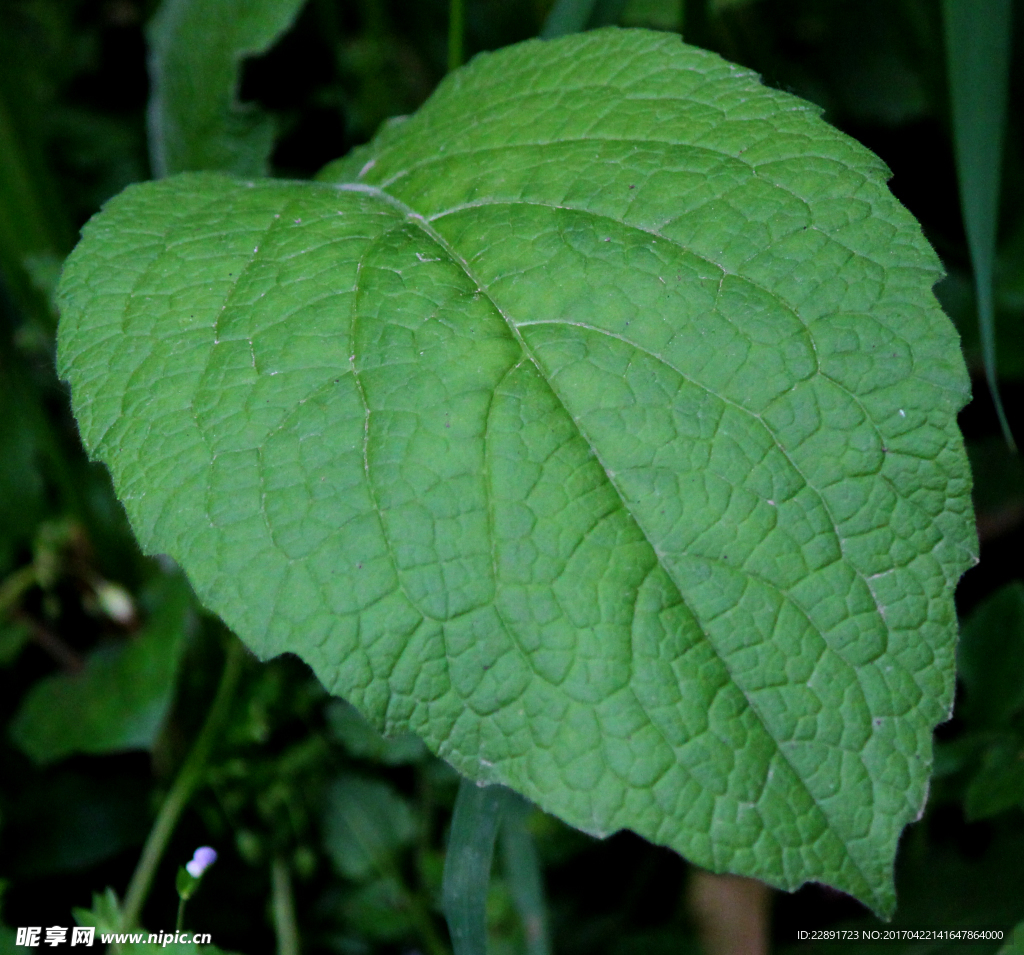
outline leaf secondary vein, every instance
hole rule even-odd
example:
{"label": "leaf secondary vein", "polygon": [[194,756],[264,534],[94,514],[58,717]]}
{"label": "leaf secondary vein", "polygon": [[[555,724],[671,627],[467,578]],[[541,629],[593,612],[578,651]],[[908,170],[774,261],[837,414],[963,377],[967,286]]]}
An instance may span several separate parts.
{"label": "leaf secondary vein", "polygon": [[[517,323],[507,314],[475,275],[469,265],[446,241],[422,215],[382,190],[357,183],[334,186],[343,191],[356,191],[375,195],[402,212],[405,219],[415,225],[455,263],[460,267],[473,284],[503,319],[527,358],[531,361],[543,378],[543,371],[536,357],[518,330]],[[710,644],[723,667],[743,694],[751,710],[756,716],[767,738],[771,740],[780,756],[823,817],[832,825],[832,817],[797,771],[780,745],[768,729],[768,723],[755,703],[736,680],[730,667],[714,645]],[[580,431],[619,498],[623,508],[636,522],[656,557],[658,552],[641,520],[626,506],[624,493],[617,483],[595,447],[577,420],[569,411],[564,399],[557,391],[552,383],[548,382],[552,392]],[[847,855],[866,885],[872,884],[853,851],[852,845],[843,838],[842,843]],[[662,566],[672,580],[680,599],[695,620],[699,619],[688,606],[672,569]]]}

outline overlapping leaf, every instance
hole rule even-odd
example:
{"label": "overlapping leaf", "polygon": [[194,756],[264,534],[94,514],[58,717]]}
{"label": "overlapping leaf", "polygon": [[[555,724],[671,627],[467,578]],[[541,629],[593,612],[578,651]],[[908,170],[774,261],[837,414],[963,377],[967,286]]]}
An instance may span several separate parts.
{"label": "overlapping leaf", "polygon": [[886,190],[883,164],[792,97],[762,88],[753,75],[667,36],[636,31],[602,31],[485,55],[449,77],[421,112],[326,172],[325,183],[242,182],[210,174],[129,188],[90,224],[63,277],[60,359],[87,447],[108,464],[143,545],[179,559],[202,598],[262,655],[295,650],[382,730],[413,730],[469,777],[508,784],[579,827],[600,834],[627,826],[709,868],[752,874],[787,888],[818,878],[891,911],[891,863],[899,831],[922,810],[931,756],[930,731],[951,705],[955,624],[951,590],[975,553],[967,467],[954,419],[969,390],[956,336],[929,291],[940,269],[916,224]]}

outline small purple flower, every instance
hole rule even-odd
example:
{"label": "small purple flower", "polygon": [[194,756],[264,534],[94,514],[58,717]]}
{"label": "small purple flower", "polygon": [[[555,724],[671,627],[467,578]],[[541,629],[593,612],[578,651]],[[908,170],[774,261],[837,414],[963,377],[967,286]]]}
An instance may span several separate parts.
{"label": "small purple flower", "polygon": [[196,850],[191,861],[187,863],[185,867],[187,871],[193,878],[198,879],[210,865],[216,861],[217,857],[217,852],[212,848],[208,846],[203,846]]}

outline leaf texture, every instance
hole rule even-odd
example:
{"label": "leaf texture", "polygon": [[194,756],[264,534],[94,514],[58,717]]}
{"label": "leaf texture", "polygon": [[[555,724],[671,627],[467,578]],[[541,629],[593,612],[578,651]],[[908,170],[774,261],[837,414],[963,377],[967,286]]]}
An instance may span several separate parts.
{"label": "leaf texture", "polygon": [[922,811],[931,759],[931,729],[951,708],[956,627],[951,592],[976,552],[967,465],[954,418],[969,392],[956,334],[930,294],[940,266],[911,216],[888,194],[884,164],[791,96],[763,88],[753,74],[661,33],[606,30],[484,54],[449,77],[420,112],[325,171],[322,183],[244,182],[207,174],[130,187],[91,222],[61,281],[60,360],[87,448],[108,464],[143,546],[179,559],[200,595],[262,656],[293,650],[383,731],[414,731],[469,778],[506,784],[580,828],[601,835],[626,826],[706,867],[757,876],[785,889],[820,879],[890,913],[893,857],[900,829]]}

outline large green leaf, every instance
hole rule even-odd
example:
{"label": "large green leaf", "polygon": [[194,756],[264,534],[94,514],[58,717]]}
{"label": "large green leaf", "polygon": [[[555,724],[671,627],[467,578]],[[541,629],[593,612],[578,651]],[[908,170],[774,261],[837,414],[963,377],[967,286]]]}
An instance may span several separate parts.
{"label": "large green leaf", "polygon": [[940,266],[914,221],[887,192],[885,166],[794,97],[763,88],[752,74],[661,33],[607,30],[504,49],[452,74],[414,118],[387,127],[373,145],[327,171],[336,183],[247,182],[199,174],[129,188],[89,224],[63,275],[60,360],[87,448],[108,464],[143,547],[175,556],[202,597],[261,655],[300,652],[326,684],[389,733],[412,729],[468,777],[507,784],[578,827],[600,835],[627,826],[709,868],[752,874],[786,888],[821,879],[891,912],[893,852],[902,827],[921,812],[931,760],[931,728],[950,711],[954,662],[953,585],[975,556],[968,469],[954,417],[969,395],[956,335],[930,294]]}

